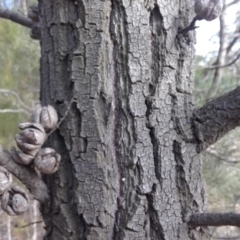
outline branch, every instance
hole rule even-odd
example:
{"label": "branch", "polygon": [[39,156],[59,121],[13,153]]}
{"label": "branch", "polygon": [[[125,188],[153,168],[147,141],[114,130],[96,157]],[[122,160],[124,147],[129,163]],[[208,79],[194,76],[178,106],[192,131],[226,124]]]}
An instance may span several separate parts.
{"label": "branch", "polygon": [[240,227],[240,214],[234,213],[196,213],[192,215],[191,215],[189,223],[193,228],[195,228],[199,226],[217,226],[215,227],[224,226],[233,226]]}
{"label": "branch", "polygon": [[14,22],[29,28],[32,28],[34,24],[30,19],[16,12],[12,12],[14,11],[0,9],[0,18],[3,18],[8,19]]}
{"label": "branch", "polygon": [[0,146],[0,165],[4,167],[5,168],[17,178],[27,187],[30,192],[35,198],[37,200],[42,203],[44,203],[49,199],[48,190],[46,185],[39,177],[33,168],[32,168],[17,164],[13,159],[10,153],[2,148],[1,144]]}
{"label": "branch", "polygon": [[[219,66],[225,65],[225,61],[227,52],[227,41],[226,27],[227,29],[226,22],[226,11],[225,13],[224,9],[220,17],[219,18],[220,23],[219,42],[219,47],[217,60],[215,65],[221,65]],[[223,71],[221,68],[216,68],[214,74],[214,75],[211,86],[209,90],[208,95],[209,95],[208,100],[216,96],[217,91],[218,91],[221,80],[222,79]]]}
{"label": "branch", "polygon": [[30,34],[31,38],[38,40],[40,40],[41,36],[41,33],[39,21],[39,13],[37,4],[32,6],[30,6],[30,9],[28,13],[28,17],[26,17],[16,12],[12,12],[14,11],[0,9],[0,18],[3,18],[8,19],[23,26],[30,28],[31,30]]}
{"label": "branch", "polygon": [[239,2],[239,0],[233,0],[233,1],[226,5],[226,9],[227,8]]}
{"label": "branch", "polygon": [[223,68],[228,67],[234,64],[240,57],[240,52],[235,59],[234,59],[230,62],[224,65],[215,65],[205,68],[206,69],[210,69]]}
{"label": "branch", "polygon": [[184,28],[179,30],[178,33],[179,34],[184,34],[188,32],[189,31],[191,31],[199,27],[195,26],[197,20],[203,20],[198,16],[196,15],[188,26]]}
{"label": "branch", "polygon": [[28,115],[29,117],[31,114],[29,112],[23,109],[0,109],[0,113],[24,113]]}
{"label": "branch", "polygon": [[19,228],[25,228],[35,224],[39,224],[44,222],[42,221],[35,221],[37,222],[32,222],[22,226],[18,227]]}
{"label": "branch", "polygon": [[216,142],[227,133],[231,130],[240,125],[240,87],[237,87],[236,89],[208,103],[201,108],[195,111],[193,115],[192,122],[193,133],[195,137],[195,139],[198,144],[197,151],[200,152]]}
{"label": "branch", "polygon": [[238,41],[240,36],[239,30],[240,32],[239,26],[238,28],[235,32],[231,37],[234,37],[229,44],[227,48],[227,54],[228,54]]}
{"label": "branch", "polygon": [[14,96],[18,103],[19,104],[28,111],[31,112],[33,111],[33,109],[25,104],[21,99],[17,92],[14,91],[9,89],[0,89],[0,93],[5,94],[10,94]]}
{"label": "branch", "polygon": [[240,239],[240,235],[232,237],[213,237],[213,239],[220,240],[239,240]]}
{"label": "branch", "polygon": [[[216,154],[209,151],[206,151],[206,155],[207,154],[218,159],[219,160],[229,164],[236,164],[240,163],[240,161],[239,161],[234,158],[228,157],[226,160],[226,157],[220,156]],[[230,160],[227,160],[228,159]]]}

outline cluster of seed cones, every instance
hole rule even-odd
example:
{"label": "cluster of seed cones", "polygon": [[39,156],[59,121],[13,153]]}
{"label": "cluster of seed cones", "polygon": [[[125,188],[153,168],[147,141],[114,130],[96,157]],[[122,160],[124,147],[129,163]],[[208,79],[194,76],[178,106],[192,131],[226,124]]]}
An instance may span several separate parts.
{"label": "cluster of seed cones", "polygon": [[[50,131],[52,131],[57,127],[58,119],[57,113],[55,109],[50,105],[46,106],[37,105],[34,110],[32,116],[32,122],[25,123],[21,123],[19,127],[21,131],[15,138],[17,146],[21,150],[17,150],[14,148],[12,148],[11,153],[14,160],[17,164],[26,165],[30,167],[34,167],[35,169],[43,174],[51,174],[55,173],[58,169],[60,164],[61,157],[54,149],[50,148],[42,148],[42,146],[46,140]],[[21,214],[28,209],[29,198],[25,190],[18,186],[12,186],[10,173],[4,168],[0,166],[0,184],[1,206],[4,211],[8,214],[12,216]]]}

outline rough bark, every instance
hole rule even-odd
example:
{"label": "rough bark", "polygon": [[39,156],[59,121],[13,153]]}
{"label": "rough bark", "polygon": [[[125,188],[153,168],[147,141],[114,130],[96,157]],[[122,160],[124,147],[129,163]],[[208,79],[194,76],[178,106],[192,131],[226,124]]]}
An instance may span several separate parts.
{"label": "rough bark", "polygon": [[240,125],[240,97],[239,99],[240,91],[240,87],[237,88],[230,92],[208,103],[201,108],[195,111],[193,118],[193,126],[197,142],[199,143],[197,148],[199,152],[205,149],[217,141],[227,133],[233,129]]}
{"label": "rough bark", "polygon": [[97,0],[55,1],[40,1],[42,54],[41,63],[41,100],[43,104],[51,104],[57,109],[60,117],[64,116],[70,102],[73,102],[69,113],[61,125],[59,130],[52,134],[48,143],[61,154],[62,158],[60,169],[55,175],[44,178],[50,190],[50,203],[41,208],[47,228],[46,239],[59,240],[92,239],[125,239],[181,240],[210,239],[206,228],[193,229],[186,223],[190,215],[204,210],[205,196],[201,173],[201,164],[196,148],[197,144],[188,140],[194,138],[192,131],[192,104],[194,48],[194,32],[178,35],[178,29],[188,25],[194,17],[192,0],[145,1],[141,0],[111,0],[101,1]]}

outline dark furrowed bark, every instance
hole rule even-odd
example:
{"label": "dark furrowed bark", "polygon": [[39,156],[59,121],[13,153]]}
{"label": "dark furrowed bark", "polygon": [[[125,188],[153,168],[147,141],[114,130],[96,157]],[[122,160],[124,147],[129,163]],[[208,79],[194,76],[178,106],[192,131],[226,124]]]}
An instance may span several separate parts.
{"label": "dark furrowed bark", "polygon": [[199,144],[199,152],[205,149],[213,144],[230,131],[240,125],[240,87],[237,87],[236,89],[208,103],[199,109],[194,112],[193,121],[193,126],[195,133],[195,137]]}

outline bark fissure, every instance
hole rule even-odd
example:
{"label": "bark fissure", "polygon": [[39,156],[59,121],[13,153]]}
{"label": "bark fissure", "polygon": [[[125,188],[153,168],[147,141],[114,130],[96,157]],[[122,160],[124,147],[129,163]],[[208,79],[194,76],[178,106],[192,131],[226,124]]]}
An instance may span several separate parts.
{"label": "bark fissure", "polygon": [[192,211],[196,211],[198,209],[198,205],[194,200],[193,195],[190,190],[189,186],[186,180],[184,165],[184,161],[183,159],[181,145],[179,142],[175,141],[173,143],[173,150],[176,163],[176,181],[178,188],[178,193],[181,205],[181,213],[183,221],[186,222],[186,220],[188,216]]}
{"label": "bark fissure", "polygon": [[[55,141],[56,136],[55,134],[51,135],[47,143],[46,144],[55,148],[61,149],[60,153],[64,162],[61,163],[62,167],[56,175],[55,180],[50,176],[44,176],[44,180],[52,191],[50,193],[50,200],[48,205],[44,205],[41,210],[43,214],[46,225],[46,231],[45,238],[46,240],[53,236],[59,239],[69,239],[73,240],[78,239],[77,236],[81,236],[83,240],[83,238],[87,228],[84,219],[79,217],[77,207],[75,200],[76,196],[75,190],[78,186],[78,183],[72,174],[74,163],[68,153],[69,145],[68,141],[62,137],[60,137],[61,133],[58,137],[58,141]],[[65,222],[64,227],[56,227],[61,226],[61,222]],[[54,198],[59,195],[58,199]],[[60,188],[60,191],[57,189]],[[66,126],[65,124],[62,125]]]}
{"label": "bark fissure", "polygon": [[[119,226],[122,219],[121,220],[122,203],[121,203],[123,196],[123,186],[124,182],[121,180],[124,179],[123,164],[121,160],[121,145],[120,140],[121,134],[120,130],[121,124],[121,111],[122,113],[121,104],[121,100],[119,95],[120,85],[120,77],[117,60],[119,55],[119,45],[117,41],[117,39],[113,39],[113,33],[112,34],[112,39],[114,47],[113,52],[114,56],[113,57],[115,64],[114,69],[115,67],[114,86],[114,100],[115,104],[114,117],[114,141],[115,155],[115,159],[117,163],[119,175],[118,179],[120,188],[119,191],[117,210],[115,214],[115,224],[114,228],[113,237],[112,239],[122,239],[119,237],[119,233],[122,230],[118,228],[118,224]],[[112,15],[114,11],[114,6],[113,4]],[[110,17],[113,18],[113,16]]]}
{"label": "bark fissure", "polygon": [[[132,117],[129,113],[129,108],[128,97],[130,89],[130,79],[128,69],[128,35],[125,22],[126,22],[126,15],[124,7],[119,3],[112,1],[112,9],[110,23],[110,28],[111,38],[114,46],[113,53],[114,54],[113,59],[115,64],[114,69],[115,74],[114,81],[114,104],[115,102],[114,120],[115,124],[114,129],[114,142],[116,159],[119,171],[119,180],[120,190],[118,198],[118,209],[115,215],[115,225],[113,239],[123,239],[125,235],[124,233],[124,229],[131,231],[135,231],[127,226],[127,225],[136,210],[136,206],[138,202],[136,193],[134,194],[134,184],[132,180],[131,166],[134,164],[131,159],[132,153],[131,147],[134,141],[134,134],[131,129],[133,129]],[[126,158],[123,157],[123,149],[125,149],[125,156],[129,156]],[[126,199],[126,203],[122,203],[122,199]],[[117,227],[121,224],[121,228]],[[126,140],[129,145],[126,145]],[[125,185],[128,185],[127,190]],[[135,202],[134,200],[134,196],[135,194]]]}
{"label": "bark fissure", "polygon": [[155,167],[155,171],[156,177],[161,185],[162,180],[161,177],[162,176],[161,171],[161,161],[160,144],[158,140],[155,128],[151,125],[150,120],[150,116],[154,110],[154,98],[156,95],[156,90],[162,79],[163,74],[164,54],[162,51],[162,47],[165,43],[165,37],[163,28],[162,23],[163,20],[161,15],[157,4],[156,3],[154,9],[151,11],[149,20],[150,22],[152,38],[151,46],[152,54],[152,60],[151,64],[152,72],[151,81],[149,84],[149,95],[146,99],[145,102],[147,110],[146,111],[146,116],[147,122],[146,126],[149,130],[149,134],[151,142],[153,149],[153,154]]}
{"label": "bark fissure", "polygon": [[153,240],[165,240],[164,233],[164,231],[162,227],[160,222],[159,221],[159,217],[158,213],[155,209],[153,204],[154,198],[154,188],[156,187],[153,187],[153,191],[151,194],[147,194],[146,196],[148,201],[148,210],[150,225],[150,239]]}
{"label": "bark fissure", "polygon": [[165,57],[164,58],[163,46],[165,45],[166,37],[164,31],[163,24],[162,26],[163,19],[160,13],[160,11],[158,5],[155,5],[154,9],[151,11],[150,16],[150,22],[152,38],[151,46],[152,46],[152,76],[151,82],[149,86],[149,92],[152,97],[156,94],[156,90],[158,85],[162,79],[163,73],[163,68]]}

